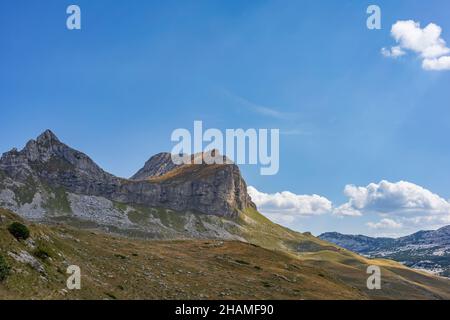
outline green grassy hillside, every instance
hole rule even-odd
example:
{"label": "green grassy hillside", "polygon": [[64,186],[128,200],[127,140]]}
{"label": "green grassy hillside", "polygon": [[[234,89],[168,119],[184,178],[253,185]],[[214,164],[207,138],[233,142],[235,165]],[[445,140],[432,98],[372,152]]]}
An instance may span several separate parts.
{"label": "green grassy hillside", "polygon": [[[65,225],[44,226],[24,221],[11,212],[0,209],[0,254],[10,270],[9,274],[0,284],[0,299],[370,299],[374,298],[385,299],[450,299],[450,281],[410,270],[394,262],[379,260],[368,260],[319,240],[307,234],[295,233],[265,220],[255,211],[243,213],[241,234],[253,244],[236,241],[204,240],[153,241],[132,239],[69,227]],[[366,268],[370,263],[381,266],[383,275],[382,290],[370,291],[366,289]],[[73,291],[66,290],[66,268],[70,265],[79,265],[82,273],[82,289]],[[32,233],[27,241],[17,241],[6,228],[15,220],[27,225]],[[18,256],[27,258],[26,262],[17,260]]]}

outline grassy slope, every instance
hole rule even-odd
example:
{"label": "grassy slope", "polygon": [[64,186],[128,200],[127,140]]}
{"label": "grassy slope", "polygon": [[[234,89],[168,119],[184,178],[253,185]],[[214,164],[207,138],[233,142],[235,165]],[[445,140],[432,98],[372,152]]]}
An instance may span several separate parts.
{"label": "grassy slope", "polygon": [[[368,259],[342,248],[319,239],[308,233],[298,233],[273,223],[255,210],[249,209],[241,217],[245,228],[244,237],[251,242],[275,251],[286,252],[300,260],[303,264],[316,269],[323,269],[324,273],[343,283],[348,284],[371,298],[382,299],[400,298],[405,299],[429,299],[450,298],[450,280],[433,276],[426,273],[410,269],[394,261],[382,259]],[[367,275],[366,270],[369,265],[378,265],[382,271],[382,290],[368,290],[366,286]]]}
{"label": "grassy slope", "polygon": [[[0,252],[12,268],[12,273],[0,286],[0,299],[34,298],[55,299],[59,298],[76,299],[198,299],[352,299],[385,298],[450,298],[450,282],[410,270],[390,261],[371,260],[369,264],[377,264],[383,267],[383,291],[369,291],[365,289],[366,274],[365,269],[369,261],[354,254],[319,240],[311,236],[293,232],[267,221],[255,225],[257,219],[266,219],[255,212],[247,212],[241,216],[245,221],[242,232],[255,243],[266,247],[233,241],[201,240],[167,241],[134,240],[71,228],[63,225],[51,226],[29,224],[33,241],[50,250],[52,258],[41,262],[47,272],[44,276],[30,266],[17,262],[9,256],[7,252],[34,251],[30,246],[13,238],[6,229],[9,222],[22,220],[15,215],[0,209],[3,218],[0,224]],[[82,272],[82,290],[65,292],[66,267],[71,264],[80,265]]]}

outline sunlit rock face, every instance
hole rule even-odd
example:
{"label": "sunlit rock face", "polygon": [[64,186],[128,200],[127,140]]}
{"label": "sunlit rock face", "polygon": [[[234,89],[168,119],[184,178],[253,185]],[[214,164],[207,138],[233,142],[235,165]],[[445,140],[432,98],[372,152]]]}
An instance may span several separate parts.
{"label": "sunlit rock face", "polygon": [[[51,131],[47,130],[36,139],[28,142],[22,151],[14,149],[4,154],[0,160],[0,191],[3,190],[4,203],[8,200],[10,204],[15,202],[19,213],[22,206],[33,204],[36,212],[45,213],[45,206],[35,202],[43,201],[55,194],[55,189],[66,193],[99,197],[124,204],[165,208],[177,211],[190,211],[231,218],[236,216],[240,210],[254,206],[247,192],[247,186],[235,164],[207,165],[173,165],[169,153],[162,153],[153,157],[130,179],[119,178],[103,170],[85,154],[71,148],[59,140]],[[35,198],[35,194],[40,194],[41,200]]]}

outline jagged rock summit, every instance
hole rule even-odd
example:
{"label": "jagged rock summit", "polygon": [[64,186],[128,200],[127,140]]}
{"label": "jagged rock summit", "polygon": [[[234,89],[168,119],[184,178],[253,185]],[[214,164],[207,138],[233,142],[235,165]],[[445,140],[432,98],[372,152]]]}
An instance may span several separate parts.
{"label": "jagged rock summit", "polygon": [[140,169],[137,173],[130,178],[132,180],[142,180],[147,179],[153,177],[158,177],[163,175],[177,168],[179,166],[172,162],[171,155],[170,153],[163,152],[153,156],[145,163],[144,167]]}
{"label": "jagged rock summit", "polygon": [[[130,179],[119,178],[103,170],[91,159],[83,153],[73,149],[60,141],[52,131],[47,130],[35,140],[30,140],[22,151],[13,150],[4,154],[0,160],[0,178],[2,178],[0,189],[13,191],[14,195],[11,200],[11,192],[3,191],[0,201],[11,203],[10,209],[16,209],[13,204],[17,206],[25,204],[31,204],[38,190],[30,190],[42,187],[47,187],[51,189],[61,189],[70,194],[99,197],[122,204],[171,209],[177,211],[192,211],[212,215],[230,217],[236,216],[240,210],[255,207],[247,192],[247,186],[241,175],[238,167],[234,164],[212,165],[198,165],[176,166],[170,160],[170,154],[162,153],[152,157],[140,171]],[[36,193],[24,199],[30,203],[20,203],[17,189],[24,189]],[[145,179],[150,177],[159,179]]]}

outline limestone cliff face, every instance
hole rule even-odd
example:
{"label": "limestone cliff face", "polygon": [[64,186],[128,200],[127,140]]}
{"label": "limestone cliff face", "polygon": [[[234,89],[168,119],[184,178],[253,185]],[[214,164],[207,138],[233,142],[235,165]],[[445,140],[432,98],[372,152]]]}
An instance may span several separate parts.
{"label": "limestone cliff face", "polygon": [[178,211],[192,211],[219,216],[233,217],[241,210],[250,207],[255,207],[247,193],[247,186],[241,175],[238,167],[234,164],[214,165],[189,165],[177,166],[172,163],[169,154],[160,154],[151,158],[141,170],[131,179],[122,179],[104,171],[86,155],[69,147],[60,141],[49,129],[34,140],[29,141],[22,151],[13,150],[4,154],[0,160],[0,169],[6,177],[20,183],[41,183],[54,188],[62,188],[68,192],[76,194],[102,197],[110,200],[127,204],[166,208]]}

